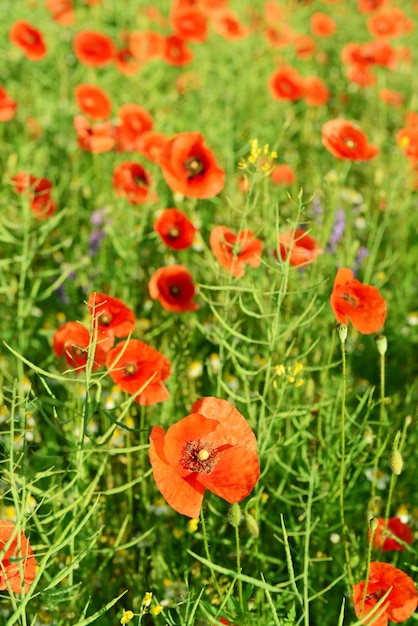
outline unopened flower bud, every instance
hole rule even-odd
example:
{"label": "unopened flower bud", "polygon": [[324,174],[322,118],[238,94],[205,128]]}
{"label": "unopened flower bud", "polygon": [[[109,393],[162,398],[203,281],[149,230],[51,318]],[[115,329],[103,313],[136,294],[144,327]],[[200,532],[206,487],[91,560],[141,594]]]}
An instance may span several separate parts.
{"label": "unopened flower bud", "polygon": [[259,537],[259,526],[255,518],[250,514],[246,514],[245,519],[247,527],[248,530],[251,535],[255,537]]}
{"label": "unopened flower bud", "polygon": [[236,528],[238,527],[241,521],[241,511],[240,507],[238,503],[234,503],[229,509],[228,514],[228,520],[231,525]]}
{"label": "unopened flower bud", "polygon": [[395,475],[400,475],[402,471],[403,467],[403,458],[399,450],[397,449],[392,452],[392,454],[390,458],[390,464],[392,471]]}
{"label": "unopened flower bud", "polygon": [[376,346],[379,353],[382,356],[386,353],[387,349],[387,339],[385,335],[380,334],[375,337]]}
{"label": "unopened flower bud", "polygon": [[348,330],[348,329],[347,325],[340,323],[338,324],[337,325],[337,330],[339,337],[341,343],[345,343],[347,338]]}
{"label": "unopened flower bud", "polygon": [[379,522],[377,518],[373,517],[369,520],[369,525],[370,531],[374,534],[378,527],[379,526]]}

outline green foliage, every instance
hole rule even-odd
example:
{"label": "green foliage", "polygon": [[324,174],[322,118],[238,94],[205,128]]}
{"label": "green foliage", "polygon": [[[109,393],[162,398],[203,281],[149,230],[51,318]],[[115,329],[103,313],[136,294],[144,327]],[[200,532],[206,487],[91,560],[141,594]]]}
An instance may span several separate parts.
{"label": "green foliage", "polygon": [[[349,41],[368,42],[367,17],[354,9],[354,0],[338,3],[281,1],[284,18],[298,34],[309,34],[309,18],[315,10],[334,16],[338,28],[335,36],[316,40],[316,52],[308,59],[298,57],[293,46],[273,49],[264,34],[264,2],[230,2],[240,20],[253,31],[242,40],[228,41],[212,31],[204,44],[191,44],[195,56],[189,67],[172,67],[159,60],[146,63],[135,76],[123,76],[112,66],[88,69],[76,60],[71,44],[75,33],[87,26],[108,34],[122,45],[123,31],[159,29],[146,12],[147,2],[104,0],[95,7],[75,1],[76,23],[66,28],[53,21],[43,2],[0,2],[3,59],[0,83],[19,104],[14,120],[0,122],[2,187],[0,197],[0,300],[2,312],[0,432],[0,518],[14,519],[30,539],[38,565],[35,582],[25,595],[0,594],[0,617],[7,626],[117,625],[124,609],[135,612],[133,623],[185,626],[215,624],[222,618],[241,626],[319,626],[356,624],[350,585],[365,578],[369,517],[392,516],[404,508],[416,535],[418,503],[416,485],[417,443],[417,310],[418,210],[407,161],[396,143],[396,132],[405,125],[404,113],[417,108],[417,30],[394,42],[397,49],[407,45],[413,60],[400,62],[395,72],[378,66],[376,85],[362,89],[347,80],[339,51]],[[230,518],[226,502],[207,492],[204,499],[204,516],[194,528],[163,501],[154,482],[148,458],[149,434],[154,424],[166,428],[191,412],[192,403],[205,395],[228,399],[248,420],[257,437],[262,476],[251,495]],[[152,113],[155,129],[169,136],[185,131],[200,131],[226,173],[225,190],[207,201],[180,197],[169,189],[158,165],[135,153],[90,153],[79,149],[73,124],[76,84],[95,83],[111,97],[114,117],[120,105],[135,102]],[[51,348],[55,330],[67,320],[87,321],[86,299],[93,290],[123,299],[137,314],[134,336],[160,350],[172,363],[169,400],[145,408],[115,387],[104,369],[77,373],[57,359]],[[359,267],[358,278],[378,288],[387,301],[387,355],[380,358],[373,338],[349,327],[347,343],[341,347],[328,301],[337,267],[354,267],[362,247],[369,251]],[[265,244],[261,264],[238,279],[219,266],[209,246],[210,231],[221,223],[235,232],[249,228]],[[199,311],[180,314],[167,311],[149,297],[148,281],[156,269],[175,262],[188,267],[198,288]],[[337,161],[321,144],[321,125],[335,116],[355,121],[382,151],[373,162]],[[328,103],[319,107],[273,99],[267,87],[269,77],[280,62],[296,66],[303,76],[320,76],[331,90]],[[151,174],[159,202],[133,206],[112,189],[112,171],[121,161],[131,159],[142,163]],[[193,247],[177,252],[164,246],[152,228],[159,209],[174,206],[183,210],[200,229]],[[33,216],[26,197],[13,191],[12,177],[21,169],[52,181],[58,211],[46,221]],[[304,225],[325,250],[313,263],[300,269],[281,259],[277,233]],[[297,181],[287,187],[273,185],[268,174],[248,163],[245,172],[237,165],[250,154],[249,141],[255,138],[295,170]],[[41,62],[28,61],[8,40],[9,27],[20,18],[41,27],[50,49]],[[374,552],[374,560],[387,560],[412,576],[418,567],[415,544],[398,553]],[[399,430],[404,467],[400,477],[391,473],[390,456]],[[102,210],[103,238],[97,252],[91,249],[92,215]],[[405,103],[398,109],[379,99],[382,86],[401,91]],[[341,208],[346,220],[343,237],[331,249],[330,241]],[[182,93],[175,82],[189,75],[190,83]],[[171,2],[155,3],[167,18]],[[241,175],[247,176],[247,194],[238,186]],[[411,18],[415,17],[408,2],[398,2]],[[146,591],[154,593],[151,606],[143,605]]]}

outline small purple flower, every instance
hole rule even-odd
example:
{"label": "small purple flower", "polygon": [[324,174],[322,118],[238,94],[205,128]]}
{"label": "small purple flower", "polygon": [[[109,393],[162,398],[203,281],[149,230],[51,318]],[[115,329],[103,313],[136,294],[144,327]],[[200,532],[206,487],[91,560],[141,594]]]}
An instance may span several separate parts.
{"label": "small purple flower", "polygon": [[338,208],[337,211],[333,229],[331,235],[329,242],[327,246],[328,251],[334,252],[337,245],[343,236],[346,224],[346,216],[344,208]]}
{"label": "small purple flower", "polygon": [[95,227],[91,232],[89,238],[90,256],[92,257],[96,256],[99,251],[101,244],[102,240],[106,237],[106,233],[105,229],[106,225],[111,223],[111,220],[107,219],[107,216],[110,210],[106,205],[105,207],[95,210],[92,214],[90,218],[90,223]]}
{"label": "small purple flower", "polygon": [[369,251],[365,246],[361,246],[358,251],[355,259],[354,262],[353,270],[354,274],[356,274],[360,268],[364,259],[369,255]]}

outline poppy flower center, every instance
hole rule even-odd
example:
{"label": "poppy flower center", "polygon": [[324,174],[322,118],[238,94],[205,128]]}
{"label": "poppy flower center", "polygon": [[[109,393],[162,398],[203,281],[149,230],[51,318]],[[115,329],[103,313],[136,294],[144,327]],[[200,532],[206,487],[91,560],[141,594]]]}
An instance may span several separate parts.
{"label": "poppy flower center", "polygon": [[133,183],[137,186],[143,186],[147,187],[148,186],[148,182],[144,176],[140,174],[134,174],[133,177]]}
{"label": "poppy flower center", "polygon": [[384,596],[387,590],[378,590],[376,591],[366,595],[366,599],[370,600],[374,600],[377,602]]}
{"label": "poppy flower center", "polygon": [[354,150],[357,146],[356,142],[352,139],[352,138],[348,137],[343,139],[344,143],[350,150]]}
{"label": "poppy flower center", "polygon": [[111,314],[108,312],[107,312],[104,311],[99,314],[99,320],[101,325],[109,326],[111,323],[113,318]]}
{"label": "poppy flower center", "polygon": [[168,231],[167,234],[167,236],[171,239],[175,239],[179,237],[180,235],[180,231],[178,227],[176,226],[171,226]]}
{"label": "poppy flower center", "polygon": [[168,291],[169,289],[169,293],[174,297],[176,297],[180,295],[181,289],[178,285],[170,285]]}
{"label": "poppy flower center", "polygon": [[123,372],[125,376],[131,376],[133,375],[137,372],[138,368],[137,364],[133,363],[128,363],[130,364],[126,364],[123,369]]}
{"label": "poppy flower center", "polygon": [[345,293],[342,294],[342,299],[352,306],[357,307],[358,303],[358,299],[351,295],[345,292]]}
{"label": "poppy flower center", "polygon": [[204,172],[204,165],[201,160],[197,158],[192,156],[187,159],[183,162],[183,166],[184,166],[187,172],[187,178],[193,178],[198,175]]}
{"label": "poppy flower center", "polygon": [[76,357],[80,357],[85,355],[86,351],[86,349],[74,344],[72,345],[71,346],[71,354]]}
{"label": "poppy flower center", "polygon": [[217,457],[217,453],[213,448],[206,446],[199,440],[186,442],[181,456],[180,463],[182,467],[193,472],[202,473],[210,473],[213,469],[216,463]]}

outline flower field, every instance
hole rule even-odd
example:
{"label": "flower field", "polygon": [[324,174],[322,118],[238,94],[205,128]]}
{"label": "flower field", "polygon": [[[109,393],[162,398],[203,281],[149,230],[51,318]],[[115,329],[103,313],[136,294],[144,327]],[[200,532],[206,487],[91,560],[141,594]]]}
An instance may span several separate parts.
{"label": "flower field", "polygon": [[418,2],[405,0],[0,0],[0,37],[3,60],[0,68],[1,202],[0,219],[0,295],[2,318],[0,353],[0,625],[9,626],[115,626],[119,624],[175,626],[382,626],[417,623],[418,499],[416,487],[418,395],[418,200]]}

